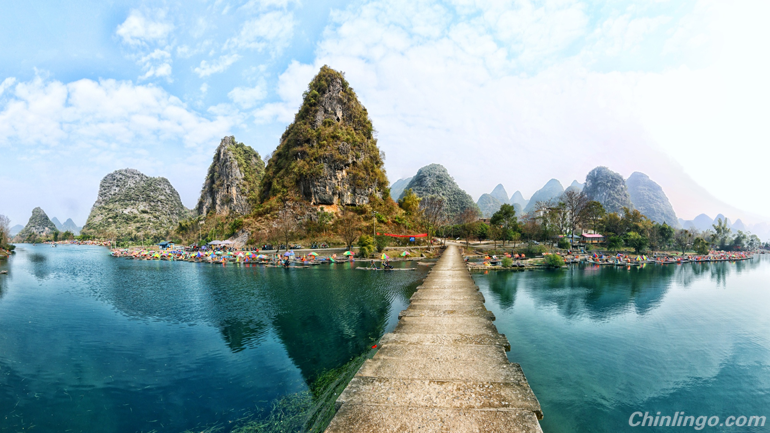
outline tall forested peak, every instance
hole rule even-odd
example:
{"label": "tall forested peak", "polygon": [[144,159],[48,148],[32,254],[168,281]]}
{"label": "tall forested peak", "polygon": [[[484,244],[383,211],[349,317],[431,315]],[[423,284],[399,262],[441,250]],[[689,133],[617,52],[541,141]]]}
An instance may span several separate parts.
{"label": "tall forested peak", "polygon": [[626,181],[628,191],[633,207],[652,220],[659,223],[665,223],[674,228],[679,228],[679,221],[669,200],[662,188],[645,174],[640,172],[634,172]]}
{"label": "tall forested peak", "polygon": [[525,213],[530,213],[534,211],[538,202],[548,202],[559,198],[564,193],[564,189],[561,183],[556,179],[550,179],[544,186],[544,187],[534,193],[525,207],[523,211]]}
{"label": "tall forested peak", "polygon": [[34,208],[27,224],[17,235],[23,240],[26,240],[33,236],[46,236],[54,232],[58,231],[55,225],[49,218],[41,207]]}
{"label": "tall forested peak", "polygon": [[490,218],[493,214],[499,210],[503,203],[496,197],[490,194],[485,193],[481,195],[477,203],[480,210],[483,218]]}
{"label": "tall forested peak", "polygon": [[392,200],[396,201],[400,198],[405,188],[412,179],[414,177],[410,177],[404,178],[398,180],[390,186],[390,193]]}
{"label": "tall forested peak", "polygon": [[181,220],[190,216],[190,211],[184,207],[178,193],[165,177],[149,177],[134,169],[122,169],[109,174],[102,179],[97,199],[82,230],[83,234],[112,237],[161,237]]}
{"label": "tall forested peak", "polygon": [[446,200],[445,209],[450,220],[456,220],[466,209],[471,208],[478,210],[478,206],[473,202],[472,197],[458,186],[454,180],[449,174],[446,168],[439,164],[431,164],[421,168],[409,183],[405,189],[411,189],[417,196],[422,198],[434,195],[442,197]]}
{"label": "tall forested peak", "polygon": [[620,213],[626,207],[633,210],[633,205],[631,201],[625,181],[621,175],[604,166],[600,166],[588,173],[583,191],[590,200],[594,200],[600,202],[608,213],[613,212]]}
{"label": "tall forested peak", "polygon": [[310,83],[307,90],[303,95],[303,102],[292,123],[283,134],[279,145],[268,162],[262,183],[261,196],[263,202],[274,197],[306,201],[312,204],[333,204],[360,205],[368,203],[370,196],[381,197],[388,184],[383,163],[383,157],[378,149],[373,127],[367,111],[341,73],[324,66]]}
{"label": "tall forested peak", "polygon": [[234,136],[226,136],[221,141],[216,150],[203,185],[196,209],[198,215],[205,215],[211,212],[220,215],[234,214],[239,215],[247,215],[259,201],[259,189],[265,170],[265,163],[257,152],[252,148],[235,140]]}
{"label": "tall forested peak", "polygon": [[492,196],[498,200],[501,204],[509,204],[507,192],[502,184],[498,184],[493,190],[490,194]]}

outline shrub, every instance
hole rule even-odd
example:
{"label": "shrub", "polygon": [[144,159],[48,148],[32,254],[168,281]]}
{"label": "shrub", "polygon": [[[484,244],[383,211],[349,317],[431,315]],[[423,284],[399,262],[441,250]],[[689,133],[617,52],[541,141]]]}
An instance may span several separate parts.
{"label": "shrub", "polygon": [[564,266],[565,262],[563,258],[561,256],[553,254],[551,254],[546,256],[544,260],[544,264],[548,267],[553,268],[558,268],[562,266]]}
{"label": "shrub", "polygon": [[389,244],[390,242],[390,237],[386,236],[378,236],[375,238],[376,248],[379,253],[382,253]]}
{"label": "shrub", "polygon": [[511,267],[513,263],[513,261],[511,258],[507,257],[506,257],[502,259],[502,266],[505,267]]}
{"label": "shrub", "polygon": [[364,258],[370,256],[375,249],[374,239],[370,236],[366,235],[360,235],[358,242],[359,252],[359,256]]}
{"label": "shrub", "polygon": [[558,248],[565,249],[569,249],[571,246],[569,242],[565,239],[560,239],[558,243]]}
{"label": "shrub", "polygon": [[525,253],[527,257],[533,257],[538,255],[542,255],[543,253],[547,252],[547,248],[542,245],[538,245],[530,244],[521,251]]}

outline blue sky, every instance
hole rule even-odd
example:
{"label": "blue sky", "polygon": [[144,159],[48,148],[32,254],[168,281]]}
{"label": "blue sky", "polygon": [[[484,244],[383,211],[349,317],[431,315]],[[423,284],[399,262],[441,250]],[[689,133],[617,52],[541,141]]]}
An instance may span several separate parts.
{"label": "blue sky", "polygon": [[591,2],[571,1],[356,1],[220,0],[178,2],[4,2],[0,7],[0,151],[0,212],[9,216],[14,224],[24,224],[34,206],[41,206],[50,215],[84,224],[103,175],[126,166],[171,180],[188,208],[194,206],[213,151],[223,136],[232,135],[268,157],[300,104],[302,91],[323,63],[343,72],[372,116],[391,182],[412,175],[419,167],[434,162],[442,163],[474,198],[502,183],[510,194],[520,189],[526,198],[553,177],[566,185],[602,164],[626,176],[642,170],[663,186],[679,215],[689,219],[702,212],[758,221],[770,213],[770,205],[756,200],[756,190],[737,186],[762,182],[768,135],[766,130],[768,85],[766,2],[661,1]]}

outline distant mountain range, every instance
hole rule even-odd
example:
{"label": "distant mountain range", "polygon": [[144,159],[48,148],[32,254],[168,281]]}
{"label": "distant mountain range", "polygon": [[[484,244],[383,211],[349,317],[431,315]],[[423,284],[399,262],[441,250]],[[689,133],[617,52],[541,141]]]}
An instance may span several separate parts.
{"label": "distant mountain range", "polygon": [[76,235],[80,234],[81,227],[77,226],[71,218],[68,218],[63,224],[59,221],[57,217],[52,217],[51,221],[56,227],[58,231],[62,232],[69,231]]}

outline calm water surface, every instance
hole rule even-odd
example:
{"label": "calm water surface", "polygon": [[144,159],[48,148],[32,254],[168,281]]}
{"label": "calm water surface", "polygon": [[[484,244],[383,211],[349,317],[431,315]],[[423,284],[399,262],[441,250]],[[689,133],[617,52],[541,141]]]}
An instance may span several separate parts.
{"label": "calm water surface", "polygon": [[351,270],[349,264],[298,269],[222,266],[206,264],[138,261],[111,258],[105,248],[81,246],[58,247],[19,245],[15,256],[0,266],[10,274],[0,277],[0,431],[103,431],[108,432],[160,431],[176,432],[213,425],[228,426],[230,422],[268,407],[280,397],[307,390],[310,383],[322,373],[341,366],[362,353],[385,332],[393,328],[401,311],[426,271],[382,273]]}
{"label": "calm water surface", "polygon": [[541,424],[545,433],[652,431],[694,431],[693,427],[631,428],[628,417],[636,411],[672,416],[678,411],[691,415],[719,416],[722,422],[729,416],[765,416],[769,419],[764,428],[706,426],[702,431],[749,432],[770,432],[770,257],[763,256],[747,262],[650,266],[643,268],[575,267],[562,271],[476,274],[474,278],[485,296],[487,308],[495,312],[497,330],[507,335],[512,347],[508,359],[520,363],[546,414]]}

